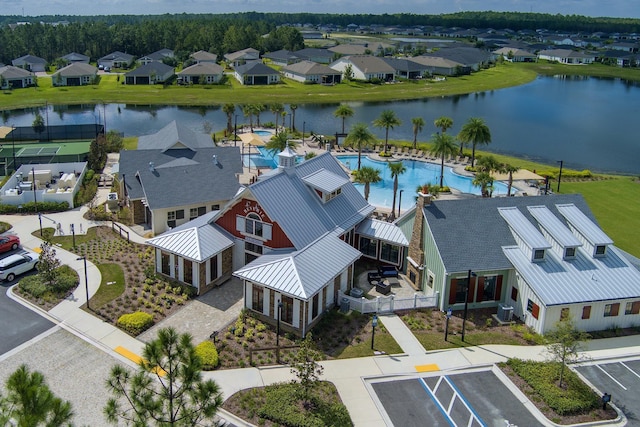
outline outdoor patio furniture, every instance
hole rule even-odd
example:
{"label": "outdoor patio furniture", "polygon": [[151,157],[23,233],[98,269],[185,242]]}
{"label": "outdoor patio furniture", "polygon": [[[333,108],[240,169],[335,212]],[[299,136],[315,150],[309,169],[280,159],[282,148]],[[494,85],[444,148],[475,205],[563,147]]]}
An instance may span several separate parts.
{"label": "outdoor patio furniture", "polygon": [[376,284],[373,282],[377,282],[376,283],[380,282],[382,278],[380,274],[377,272],[369,272],[367,276],[367,279],[370,284]]}
{"label": "outdoor patio furniture", "polygon": [[378,267],[378,273],[381,277],[385,278],[394,277],[398,278],[398,272],[395,266],[384,266],[384,265]]}
{"label": "outdoor patio furniture", "polygon": [[385,280],[379,282],[375,285],[376,287],[376,291],[384,295],[388,295],[390,293],[391,289],[391,285]]}

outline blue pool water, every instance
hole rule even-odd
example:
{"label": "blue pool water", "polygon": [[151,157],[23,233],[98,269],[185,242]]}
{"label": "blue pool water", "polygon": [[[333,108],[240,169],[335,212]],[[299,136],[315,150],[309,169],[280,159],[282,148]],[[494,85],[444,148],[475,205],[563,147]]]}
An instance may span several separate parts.
{"label": "blue pool water", "polygon": [[269,137],[273,136],[273,133],[269,131],[265,130],[254,130],[253,134],[254,133],[262,137]]}
{"label": "blue pool water", "polygon": [[[426,183],[439,184],[440,176],[440,165],[428,162],[405,159],[403,161],[407,171],[398,177],[398,197],[400,189],[404,191],[401,203],[401,210],[403,211],[412,207],[415,203],[415,196],[417,187]],[[390,208],[393,200],[393,182],[386,161],[374,161],[362,155],[361,166],[368,166],[380,170],[381,182],[371,185],[369,199],[369,203],[375,206]],[[480,188],[472,185],[473,178],[456,174],[451,167],[444,166],[444,185],[462,192],[480,195]],[[347,156],[337,156],[337,159],[347,166],[351,171],[357,168],[358,155],[349,155]],[[501,182],[494,182],[493,195],[504,195],[507,191],[507,185]],[[360,192],[364,194],[364,184],[355,184]]]}
{"label": "blue pool water", "polygon": [[[243,167],[260,168],[277,168],[277,158],[272,155],[266,148],[262,147],[256,147],[260,154],[242,154]],[[298,156],[296,160],[297,164],[303,160],[303,156]]]}

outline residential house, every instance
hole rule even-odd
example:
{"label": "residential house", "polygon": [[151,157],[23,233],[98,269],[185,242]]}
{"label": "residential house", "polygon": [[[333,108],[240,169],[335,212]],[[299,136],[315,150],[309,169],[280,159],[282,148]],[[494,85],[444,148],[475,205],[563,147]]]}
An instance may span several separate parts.
{"label": "residential house", "polygon": [[448,309],[461,310],[467,304],[470,309],[485,308],[506,309],[538,333],[543,334],[553,329],[561,317],[569,316],[580,330],[589,331],[636,325],[640,319],[640,271],[630,262],[630,256],[614,246],[612,241],[598,226],[581,194],[453,200],[431,200],[429,195],[419,194],[416,208],[398,220],[398,225],[411,237],[407,260],[407,276],[414,286],[428,294],[439,296],[439,308],[444,311]]}
{"label": "residential house", "polygon": [[163,63],[167,60],[172,60],[175,56],[173,50],[164,48],[157,51],[139,58],[138,60],[142,65],[146,65],[155,62]]}
{"label": "residential house", "polygon": [[462,64],[463,69],[473,71],[477,71],[493,62],[494,58],[493,54],[477,48],[469,47],[450,47],[440,49],[436,52],[423,54],[423,56],[435,58],[441,58],[449,61],[453,61]]}
{"label": "residential house", "polygon": [[150,62],[125,74],[125,83],[133,85],[142,84],[152,84],[163,83],[169,79],[174,75],[174,68],[161,62]]}
{"label": "residential house", "polygon": [[615,62],[616,65],[620,67],[636,67],[640,62],[640,56],[636,53],[630,53],[625,51],[617,50],[609,50],[599,54],[599,59],[604,63],[611,64]]}
{"label": "residential house", "polygon": [[551,61],[555,61],[566,64],[592,64],[595,60],[595,55],[576,51],[569,49],[549,49],[538,52],[538,59],[545,59]]}
{"label": "residential house", "polygon": [[492,52],[496,55],[501,56],[507,61],[512,62],[535,62],[537,59],[537,55],[522,49],[510,47],[503,47]]}
{"label": "residential house", "polygon": [[72,52],[60,58],[68,64],[77,63],[82,63],[89,64],[90,59],[89,56],[88,56],[74,52]]}
{"label": "residential house", "polygon": [[224,56],[226,62],[229,67],[234,68],[241,66],[249,62],[258,61],[260,58],[260,53],[258,50],[251,48],[247,48],[242,50],[226,54]]}
{"label": "residential house", "polygon": [[209,62],[201,62],[190,66],[177,73],[177,79],[179,84],[215,84],[220,82],[224,74],[223,68],[217,64]]}
{"label": "residential house", "polygon": [[304,83],[333,84],[340,83],[342,75],[342,73],[331,68],[325,65],[319,64],[315,62],[305,60],[283,67],[280,72],[286,77]]}
{"label": "residential house", "polygon": [[297,55],[290,51],[282,49],[277,51],[265,53],[262,57],[269,60],[274,65],[280,66],[284,66],[295,63],[300,61],[300,59]]}
{"label": "residential house", "polygon": [[324,38],[323,33],[319,31],[307,30],[303,30],[302,29],[301,34],[305,40],[315,40]]}
{"label": "residential house", "polygon": [[22,68],[28,71],[34,72],[42,72],[46,71],[46,65],[47,63],[45,59],[31,55],[26,55],[11,61],[13,66]]}
{"label": "residential house", "polygon": [[294,52],[294,54],[302,60],[306,60],[322,64],[329,64],[334,60],[336,55],[332,52],[326,49],[316,48],[305,48]]}
{"label": "residential house", "polygon": [[255,61],[251,62],[248,62],[243,65],[239,65],[235,67],[234,74],[235,78],[243,85],[265,85],[276,84],[280,82],[280,76],[279,72],[259,61]]}
{"label": "residential house", "polygon": [[622,51],[632,53],[637,53],[639,49],[640,45],[638,43],[624,42],[614,42],[607,46],[608,49]]}
{"label": "residential house", "polygon": [[189,55],[191,59],[197,63],[216,63],[217,61],[217,55],[206,51],[200,50]]}
{"label": "residential house", "polygon": [[104,68],[119,68],[124,69],[129,68],[132,64],[135,58],[134,56],[129,54],[118,51],[115,51],[99,59],[98,60],[98,66],[102,66]]}
{"label": "residential house", "polygon": [[420,56],[414,57],[409,59],[423,66],[424,66],[427,72],[432,75],[436,75],[453,76],[470,73],[470,69],[459,62],[438,57]]}
{"label": "residential house", "polygon": [[29,87],[35,85],[36,79],[35,74],[20,67],[7,65],[0,68],[0,89],[9,89]]}
{"label": "residential house", "polygon": [[239,189],[238,175],[242,173],[240,149],[236,147],[215,147],[209,135],[196,133],[174,121],[156,133],[140,137],[137,150],[121,150],[118,168],[118,178],[122,200],[131,208],[134,223],[147,227],[155,234],[159,234],[219,208],[234,196]]}
{"label": "residential house", "polygon": [[74,62],[56,71],[51,77],[53,86],[79,86],[92,84],[96,81],[98,70],[95,66],[82,62]]}
{"label": "residential house", "polygon": [[[372,260],[388,260],[390,264],[401,265],[408,241],[395,224],[370,219],[374,207],[369,205],[351,182],[347,174],[336,159],[326,152],[296,165],[296,153],[287,148],[278,155],[279,167],[261,176],[257,182],[243,189],[206,224],[199,222],[185,225],[148,241],[156,250],[156,272],[207,289],[214,277],[233,275],[242,279],[245,308],[264,320],[273,323],[279,318],[284,330],[303,336],[316,323],[327,309],[338,304],[338,291],[349,292],[354,282],[354,262],[364,254],[356,248],[361,247]],[[192,235],[204,236],[198,239],[186,237],[187,231]]]}
{"label": "residential house", "polygon": [[328,48],[327,50],[336,54],[344,56],[345,55],[377,55],[383,56],[387,53],[390,53],[394,48],[393,44],[378,42],[370,42],[372,43],[356,44],[341,44]]}
{"label": "residential house", "polygon": [[393,81],[395,76],[395,70],[381,58],[368,55],[351,55],[340,58],[329,65],[331,68],[344,74],[348,67],[351,66],[352,78],[367,81],[377,79],[383,81]]}
{"label": "residential house", "polygon": [[429,73],[428,67],[425,65],[407,58],[398,58],[384,57],[383,60],[395,70],[396,76],[407,79],[418,79]]}

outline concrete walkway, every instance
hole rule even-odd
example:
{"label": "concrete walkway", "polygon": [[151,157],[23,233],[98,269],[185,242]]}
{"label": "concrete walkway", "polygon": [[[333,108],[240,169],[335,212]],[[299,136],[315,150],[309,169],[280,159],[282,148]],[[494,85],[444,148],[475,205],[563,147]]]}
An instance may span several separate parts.
{"label": "concrete walkway", "polygon": [[379,316],[380,321],[393,337],[401,348],[404,353],[410,356],[423,356],[426,352],[422,345],[402,320],[396,314],[387,314]]}

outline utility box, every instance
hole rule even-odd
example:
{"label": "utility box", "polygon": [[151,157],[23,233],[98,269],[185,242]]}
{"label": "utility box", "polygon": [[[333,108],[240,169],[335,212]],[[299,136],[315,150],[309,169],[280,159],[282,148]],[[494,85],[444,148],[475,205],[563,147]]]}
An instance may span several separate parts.
{"label": "utility box", "polygon": [[340,310],[342,313],[346,313],[349,312],[350,308],[350,302],[349,298],[344,297],[341,299],[340,306]]}
{"label": "utility box", "polygon": [[513,313],[513,307],[505,304],[499,304],[498,306],[498,310],[497,315],[498,319],[503,322],[510,322],[512,321]]}

